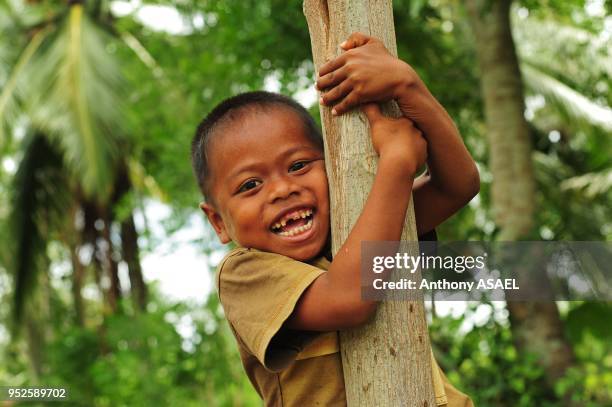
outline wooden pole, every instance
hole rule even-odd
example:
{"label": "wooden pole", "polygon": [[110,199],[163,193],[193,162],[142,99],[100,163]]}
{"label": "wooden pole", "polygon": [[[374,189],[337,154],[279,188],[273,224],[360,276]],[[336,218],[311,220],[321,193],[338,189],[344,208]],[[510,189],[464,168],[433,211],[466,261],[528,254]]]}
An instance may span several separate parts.
{"label": "wooden pole", "polygon": [[[358,329],[341,332],[341,350],[348,406],[435,406],[431,371],[430,346],[422,297],[419,301],[390,301],[381,303],[374,321]],[[377,157],[372,147],[366,117],[357,110],[338,117],[332,116],[329,108],[321,107],[321,114],[325,144],[326,169],[329,182],[331,208],[332,250],[334,255],[344,242],[362,210],[376,173]],[[391,0],[304,0],[304,12],[308,23],[315,67],[319,67],[326,61],[340,54],[339,44],[352,32],[359,31],[376,37],[383,41],[389,51],[396,55],[396,47]],[[413,206],[411,201],[406,218],[402,239],[416,241],[416,234]],[[397,117],[401,113],[394,103],[384,107],[384,112]]]}

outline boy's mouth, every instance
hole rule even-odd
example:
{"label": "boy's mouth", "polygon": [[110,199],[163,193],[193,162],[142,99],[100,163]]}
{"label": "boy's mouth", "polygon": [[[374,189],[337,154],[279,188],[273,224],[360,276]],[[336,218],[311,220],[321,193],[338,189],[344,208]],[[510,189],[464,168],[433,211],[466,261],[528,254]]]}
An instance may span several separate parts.
{"label": "boy's mouth", "polygon": [[314,208],[301,208],[303,209],[294,210],[284,215],[271,226],[270,230],[274,233],[282,236],[289,237],[301,234],[311,229],[313,222]]}

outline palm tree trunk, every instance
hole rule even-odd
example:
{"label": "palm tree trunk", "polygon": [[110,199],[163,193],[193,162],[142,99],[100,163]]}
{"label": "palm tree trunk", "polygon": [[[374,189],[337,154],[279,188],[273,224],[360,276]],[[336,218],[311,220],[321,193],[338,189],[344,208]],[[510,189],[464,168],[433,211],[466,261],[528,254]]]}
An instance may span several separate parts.
{"label": "palm tree trunk", "polygon": [[[535,195],[535,180],[532,164],[532,147],[530,142],[528,125],[524,117],[524,103],[523,86],[511,31],[509,15],[511,0],[488,1],[484,0],[470,0],[465,2],[475,39],[481,74],[481,89],[484,100],[491,171],[493,175],[492,194],[492,205],[496,223],[500,230],[499,240],[512,241],[527,237],[534,227]],[[554,302],[507,302],[515,344],[518,349],[536,354],[545,370],[550,384],[554,383],[574,361],[573,352],[564,335],[558,310]],[[541,294],[552,298],[549,292]]]}
{"label": "palm tree trunk", "polygon": [[100,295],[103,299],[104,308],[106,313],[109,304],[108,297],[108,293],[103,284],[103,270],[102,259],[105,257],[98,244],[99,234],[96,228],[96,222],[98,219],[98,211],[94,204],[86,200],[81,200],[80,204],[83,211],[84,219],[84,226],[81,232],[81,241],[85,244],[90,245],[93,251],[92,255],[91,264],[93,271],[94,279]]}
{"label": "palm tree trunk", "polygon": [[[121,244],[123,260],[127,263],[129,275],[132,296],[135,311],[145,311],[147,299],[147,288],[143,278],[139,255],[138,240],[138,233],[134,224],[133,213],[130,213],[121,223]],[[133,190],[130,173],[126,162],[122,161],[118,167],[114,185],[114,189],[112,202],[117,202],[128,193]]]}
{"label": "palm tree trunk", "polygon": [[114,258],[114,246],[111,237],[112,217],[110,208],[103,208],[100,213],[101,213],[104,224],[102,231],[103,242],[105,243],[102,251],[103,255],[103,265],[106,273],[110,281],[110,285],[108,293],[108,303],[112,312],[114,313],[119,311],[119,301],[121,297],[121,292],[120,281],[118,275],[118,265]]}
{"label": "palm tree trunk", "polygon": [[37,380],[41,378],[43,373],[43,355],[44,341],[41,327],[39,322],[33,314],[28,314],[25,318],[26,340],[30,365],[36,379]]}
{"label": "palm tree trunk", "polygon": [[[40,379],[44,373],[46,344],[51,338],[52,331],[50,326],[44,322],[49,320],[51,315],[50,310],[51,285],[48,274],[41,273],[36,277],[38,281],[39,294],[31,299],[27,305],[27,309],[25,313],[25,337],[28,351],[29,361],[36,380]],[[42,262],[44,271],[49,268],[49,261],[45,257]]]}
{"label": "palm tree trunk", "polygon": [[[83,298],[81,293],[85,271],[85,267],[82,263],[79,257],[79,251],[81,247],[81,241],[82,231],[77,227],[75,227],[71,230],[72,236],[66,236],[64,241],[68,242],[71,258],[71,262],[73,271],[72,276],[72,285],[71,289],[72,293],[75,312],[75,318],[76,322],[79,326],[83,327],[85,323]],[[76,226],[77,222],[76,219],[79,207],[78,203],[75,203],[70,218],[72,224]]]}
{"label": "palm tree trunk", "polygon": [[495,220],[501,231],[500,240],[515,240],[530,232],[534,224],[535,195],[534,178],[531,155],[532,149],[529,137],[529,130],[524,115],[523,87],[510,26],[509,13],[511,0],[490,1],[480,0],[469,0],[466,4],[476,42],[481,74],[481,88],[484,99],[488,141],[490,150],[489,163],[494,176],[492,187],[492,197]]}
{"label": "palm tree trunk", "polygon": [[143,278],[142,270],[139,257],[138,236],[134,222],[133,216],[131,213],[121,224],[121,235],[123,258],[126,262],[128,266],[132,295],[134,301],[135,309],[141,311],[146,311],[147,295],[147,288]]}
{"label": "palm tree trunk", "polygon": [[82,327],[85,325],[84,310],[84,304],[81,291],[83,284],[83,280],[85,273],[85,268],[79,258],[78,253],[80,246],[75,245],[70,247],[71,259],[73,269],[72,280],[72,293],[75,310],[76,323]]}

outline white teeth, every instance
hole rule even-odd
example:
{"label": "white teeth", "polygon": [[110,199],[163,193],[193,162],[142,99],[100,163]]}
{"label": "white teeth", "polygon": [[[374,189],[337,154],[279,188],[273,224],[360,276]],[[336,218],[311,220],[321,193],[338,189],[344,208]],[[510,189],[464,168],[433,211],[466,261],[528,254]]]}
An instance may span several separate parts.
{"label": "white teeth", "polygon": [[[293,213],[287,216],[286,216],[278,222],[272,226],[272,229],[279,229],[286,226],[288,220],[293,220],[304,219],[310,216],[314,212],[310,209],[306,209],[308,210],[301,210]],[[287,232],[281,232],[280,234],[286,233],[289,233]]]}
{"label": "white teeth", "polygon": [[279,232],[279,235],[284,236],[289,236],[287,237],[293,236],[297,234],[302,233],[308,230],[312,227],[312,219],[310,219],[305,225],[294,228],[288,231],[285,231]]}

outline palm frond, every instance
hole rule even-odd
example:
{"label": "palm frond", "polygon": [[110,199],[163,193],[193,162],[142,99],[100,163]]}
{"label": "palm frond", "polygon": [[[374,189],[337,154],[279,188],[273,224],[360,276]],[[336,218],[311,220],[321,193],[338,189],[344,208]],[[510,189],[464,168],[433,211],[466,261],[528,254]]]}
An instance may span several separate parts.
{"label": "palm frond", "polygon": [[125,44],[129,47],[143,64],[149,68],[154,76],[159,79],[164,78],[164,73],[162,68],[139,40],[129,32],[121,32],[121,38]]}
{"label": "palm frond", "polygon": [[612,189],[612,169],[608,169],[600,172],[589,173],[567,179],[561,183],[561,190],[583,190],[586,197],[591,198],[596,196],[608,194]]}
{"label": "palm frond", "polygon": [[128,170],[128,174],[133,188],[139,193],[145,194],[162,202],[168,202],[169,198],[156,181],[150,174],[147,174],[146,170],[142,164],[136,160],[132,159],[127,160]]}
{"label": "palm frond", "polygon": [[598,35],[576,27],[565,25],[552,19],[542,20],[533,18],[521,19],[516,18],[513,25],[514,33],[516,38],[517,50],[522,60],[526,61],[543,71],[548,72],[568,83],[577,85],[581,84],[590,87],[602,81],[609,83],[612,78],[612,54],[609,39],[602,34]]}
{"label": "palm frond", "polygon": [[612,132],[612,108],[601,106],[595,103],[580,93],[528,63],[522,63],[521,69],[526,85],[536,93],[542,94],[547,100],[556,106],[561,113],[585,127],[596,127],[607,132]]}
{"label": "palm frond", "polygon": [[75,176],[87,197],[103,201],[109,198],[118,154],[117,141],[121,132],[121,108],[122,102],[120,98],[121,78],[118,63],[105,51],[109,38],[89,20],[80,4],[74,4],[71,8],[62,30],[45,53],[30,65],[33,82],[28,99],[30,117],[35,127],[46,131],[62,145],[66,164]]}
{"label": "palm frond", "polygon": [[63,172],[61,155],[52,146],[44,135],[38,133],[25,139],[24,155],[12,182],[12,195],[9,219],[12,239],[10,244],[14,245],[12,251],[13,255],[11,268],[14,276],[13,313],[15,321],[19,321],[23,314],[25,301],[35,288],[37,279],[37,274],[40,270],[40,259],[44,252],[50,229],[54,228],[61,220],[66,207],[67,185]]}
{"label": "palm frond", "polygon": [[48,27],[37,32],[32,38],[21,54],[11,73],[0,94],[0,146],[2,146],[4,142],[4,124],[8,122],[5,116],[15,97],[15,91],[19,80],[26,69],[29,62],[34,54],[39,48],[42,42],[50,31]]}

